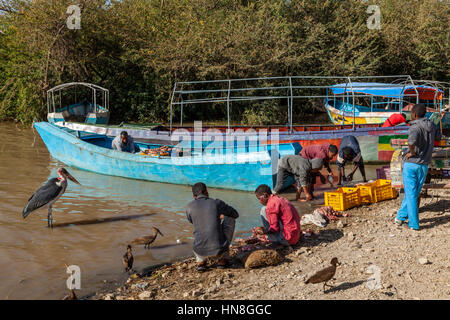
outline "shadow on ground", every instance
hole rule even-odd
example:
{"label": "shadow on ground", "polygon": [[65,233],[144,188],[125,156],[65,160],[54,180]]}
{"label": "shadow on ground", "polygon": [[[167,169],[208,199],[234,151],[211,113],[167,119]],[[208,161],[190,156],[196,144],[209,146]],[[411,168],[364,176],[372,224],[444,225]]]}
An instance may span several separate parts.
{"label": "shadow on ground", "polygon": [[325,294],[332,293],[334,292],[347,290],[358,286],[366,282],[367,281],[361,280],[354,282],[345,282],[337,286],[324,291]]}
{"label": "shadow on ground", "polygon": [[444,199],[439,199],[438,201],[434,201],[426,205],[420,207],[419,209],[419,213],[424,212],[436,212],[445,213],[445,212],[449,206],[450,202],[450,200]]}
{"label": "shadow on ground", "polygon": [[420,225],[421,229],[428,229],[441,225],[446,224],[450,222],[450,215],[443,215],[434,217],[428,218],[426,218],[420,219]]}
{"label": "shadow on ground", "polygon": [[[309,237],[302,237],[300,244],[298,247],[312,247],[317,246],[323,243],[331,243],[336,241],[343,237],[344,235],[342,231],[338,229],[323,229],[319,231],[318,235],[313,236]],[[297,245],[296,248],[297,250]]]}

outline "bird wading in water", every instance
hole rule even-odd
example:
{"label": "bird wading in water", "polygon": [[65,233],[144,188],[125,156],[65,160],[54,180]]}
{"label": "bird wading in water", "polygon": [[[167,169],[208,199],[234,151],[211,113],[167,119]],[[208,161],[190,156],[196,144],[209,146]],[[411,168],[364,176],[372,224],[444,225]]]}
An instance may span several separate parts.
{"label": "bird wading in water", "polygon": [[327,282],[332,279],[335,274],[336,270],[336,266],[339,264],[338,260],[335,256],[331,261],[331,266],[319,271],[312,276],[307,280],[305,282],[306,284],[311,283],[315,284],[323,282],[324,283],[323,288],[324,293],[325,291],[325,286],[328,285],[326,286],[333,287],[327,284]]}
{"label": "bird wading in water", "polygon": [[64,193],[67,187],[68,179],[80,185],[80,183],[64,168],[59,168],[57,172],[58,174],[58,178],[53,178],[44,183],[29,199],[28,202],[24,208],[22,214],[24,219],[32,212],[40,208],[47,207],[48,209],[48,227],[53,227],[52,218],[52,206]]}
{"label": "bird wading in water", "polygon": [[131,242],[134,244],[144,244],[144,248],[145,248],[149,249],[149,245],[154,242],[155,238],[156,239],[158,232],[162,237],[163,235],[158,228],[154,227],[152,227],[153,233],[153,235],[149,236],[145,236],[138,238],[135,239]]}
{"label": "bird wading in water", "polygon": [[132,270],[133,262],[134,262],[134,258],[132,254],[132,249],[131,245],[128,245],[127,247],[127,251],[123,256],[122,260],[123,264],[125,267],[125,272]]}

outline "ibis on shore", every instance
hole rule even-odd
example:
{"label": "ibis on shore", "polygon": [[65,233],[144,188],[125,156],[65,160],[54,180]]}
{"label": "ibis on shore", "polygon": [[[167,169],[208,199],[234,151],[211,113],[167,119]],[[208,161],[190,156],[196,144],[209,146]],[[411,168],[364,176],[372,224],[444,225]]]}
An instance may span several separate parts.
{"label": "ibis on shore", "polygon": [[331,261],[331,266],[328,267],[319,271],[312,276],[305,282],[306,284],[310,283],[314,284],[323,282],[323,290],[325,293],[325,286],[331,286],[327,284],[328,281],[332,279],[335,274],[336,270],[336,268],[339,263],[338,259],[335,256]]}
{"label": "ibis on shore", "polygon": [[123,256],[122,260],[123,264],[125,267],[125,272],[131,271],[133,266],[134,258],[132,254],[132,249],[131,245],[128,245],[127,247],[127,251]]}
{"label": "ibis on shore", "polygon": [[64,168],[59,168],[57,172],[58,174],[58,178],[53,178],[49,180],[45,183],[29,198],[28,202],[24,208],[22,214],[24,219],[32,212],[40,208],[47,207],[48,209],[48,227],[53,227],[52,218],[52,206],[64,193],[67,187],[68,182],[67,179],[69,179],[74,182],[80,185],[80,183]]}
{"label": "ibis on shore", "polygon": [[137,238],[132,241],[133,244],[144,244],[144,248],[150,249],[149,248],[150,244],[153,243],[156,238],[158,233],[162,236],[164,236],[163,235],[158,228],[154,227],[152,227],[153,235],[140,237],[141,238]]}

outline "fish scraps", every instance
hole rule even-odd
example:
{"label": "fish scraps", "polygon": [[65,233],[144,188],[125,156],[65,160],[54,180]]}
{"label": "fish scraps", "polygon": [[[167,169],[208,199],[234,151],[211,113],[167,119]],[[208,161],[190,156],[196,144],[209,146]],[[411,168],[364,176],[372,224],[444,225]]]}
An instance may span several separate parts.
{"label": "fish scraps", "polygon": [[235,241],[235,245],[230,246],[230,249],[235,253],[247,251],[251,251],[261,249],[265,247],[266,245],[270,243],[270,241],[267,236],[268,235],[262,235],[257,233],[255,228],[252,228],[252,236],[249,237],[244,239],[240,238],[236,239]]}

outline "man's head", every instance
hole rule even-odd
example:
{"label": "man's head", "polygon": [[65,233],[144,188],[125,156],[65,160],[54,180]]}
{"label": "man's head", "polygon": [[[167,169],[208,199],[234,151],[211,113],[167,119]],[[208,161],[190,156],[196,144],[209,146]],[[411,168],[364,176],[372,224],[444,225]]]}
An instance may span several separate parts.
{"label": "man's head", "polygon": [[411,116],[412,120],[416,120],[424,117],[426,113],[426,106],[423,104],[415,104],[412,108],[411,112]]}
{"label": "man's head", "polygon": [[336,145],[333,145],[331,144],[328,149],[328,159],[330,159],[330,160],[335,157],[338,152],[338,149]]}
{"label": "man's head", "polygon": [[354,156],[355,157],[353,149],[352,149],[349,147],[344,147],[342,150],[344,159],[349,161],[353,160]]}
{"label": "man's head", "polygon": [[127,144],[128,142],[128,135],[127,131],[122,131],[120,135],[121,135],[121,140],[123,144]]}
{"label": "man's head", "polygon": [[255,191],[255,194],[257,198],[262,205],[266,206],[269,198],[272,193],[271,189],[268,185],[262,184],[260,186],[259,185]]}
{"label": "man's head", "polygon": [[313,172],[318,172],[322,169],[323,165],[323,159],[319,158],[315,158],[311,160],[310,159],[312,169],[310,170]]}
{"label": "man's head", "polygon": [[192,186],[192,190],[194,199],[195,199],[199,196],[203,195],[204,196],[209,196],[207,188],[205,184],[201,182],[198,182]]}

